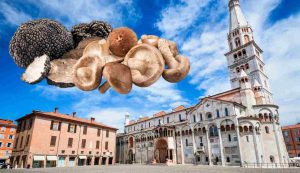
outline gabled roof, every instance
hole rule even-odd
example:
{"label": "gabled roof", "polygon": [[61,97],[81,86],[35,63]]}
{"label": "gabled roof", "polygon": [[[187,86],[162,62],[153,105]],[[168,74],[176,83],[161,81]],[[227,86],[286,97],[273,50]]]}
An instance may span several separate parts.
{"label": "gabled roof", "polygon": [[174,112],[180,111],[186,109],[186,107],[182,105],[179,106],[173,109],[173,113]]}
{"label": "gabled roof", "polygon": [[166,113],[165,111],[161,111],[153,115],[153,117],[160,117],[167,114]]}

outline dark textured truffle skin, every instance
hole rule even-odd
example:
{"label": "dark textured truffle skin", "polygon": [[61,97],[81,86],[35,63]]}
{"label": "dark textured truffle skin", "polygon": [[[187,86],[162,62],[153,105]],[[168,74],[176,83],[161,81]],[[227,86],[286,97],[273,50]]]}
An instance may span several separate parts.
{"label": "dark textured truffle skin", "polygon": [[101,38],[106,39],[111,31],[112,31],[112,26],[109,24],[105,22],[101,21],[93,21],[90,23],[83,23],[73,26],[71,32],[72,33],[74,42],[75,42],[75,46],[77,46],[79,42],[87,38],[96,36]]}
{"label": "dark textured truffle skin", "polygon": [[121,27],[113,30],[109,35],[107,41],[108,39],[109,47],[110,51],[115,55],[120,57],[124,57],[130,49],[136,45],[137,45],[138,41],[137,36],[135,32],[129,28],[125,27]]}
{"label": "dark textured truffle skin", "polygon": [[62,56],[66,52],[73,48],[74,45],[71,33],[62,25],[54,20],[44,19],[40,19],[31,21],[25,23],[20,26],[14,35],[10,43],[9,50],[10,54],[13,58],[16,64],[21,67],[25,68],[33,61],[35,57],[38,57],[47,54],[50,58],[50,60],[56,59]]}

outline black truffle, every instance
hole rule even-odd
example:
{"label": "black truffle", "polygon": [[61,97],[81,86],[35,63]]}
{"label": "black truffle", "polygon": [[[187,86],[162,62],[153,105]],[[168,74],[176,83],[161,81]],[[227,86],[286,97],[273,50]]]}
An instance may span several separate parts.
{"label": "black truffle", "polygon": [[66,52],[74,47],[72,36],[70,32],[61,24],[55,21],[47,19],[40,19],[36,20],[30,21],[21,25],[16,32],[11,40],[9,48],[10,55],[12,56],[16,64],[21,67],[25,68],[33,61],[35,57],[38,57],[47,54],[50,58],[50,60],[56,59],[62,56]]}
{"label": "black truffle", "polygon": [[75,43],[75,46],[77,46],[79,42],[87,38],[95,36],[106,39],[111,31],[112,31],[112,26],[109,24],[105,22],[101,21],[93,21],[90,23],[83,23],[73,26],[71,32],[73,36],[73,39]]}

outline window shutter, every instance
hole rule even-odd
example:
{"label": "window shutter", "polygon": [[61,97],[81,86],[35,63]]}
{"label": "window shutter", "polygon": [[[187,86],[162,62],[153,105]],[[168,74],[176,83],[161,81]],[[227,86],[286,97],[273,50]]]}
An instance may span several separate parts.
{"label": "window shutter", "polygon": [[61,128],[61,122],[59,122],[59,126],[58,129],[60,132]]}
{"label": "window shutter", "polygon": [[76,133],[77,125],[75,125],[75,128],[74,133]]}
{"label": "window shutter", "polygon": [[68,141],[68,147],[72,147],[73,142],[73,138],[69,138]]}
{"label": "window shutter", "polygon": [[51,121],[50,131],[51,130],[53,129],[53,121]]}
{"label": "window shutter", "polygon": [[81,147],[84,148],[85,148],[86,143],[86,139],[82,139],[82,143]]}
{"label": "window shutter", "polygon": [[50,146],[55,146],[56,142],[56,136],[51,136]]}
{"label": "window shutter", "polygon": [[100,149],[99,148],[100,141],[96,141],[96,149]]}
{"label": "window shutter", "polygon": [[70,132],[70,124],[68,124],[68,132]]}
{"label": "window shutter", "polygon": [[108,142],[105,142],[105,149],[108,150]]}

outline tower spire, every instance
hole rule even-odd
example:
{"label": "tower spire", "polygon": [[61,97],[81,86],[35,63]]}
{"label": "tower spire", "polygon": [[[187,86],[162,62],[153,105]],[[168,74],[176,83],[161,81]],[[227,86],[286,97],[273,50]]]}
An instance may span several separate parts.
{"label": "tower spire", "polygon": [[240,7],[240,3],[239,0],[229,0],[229,4],[230,18],[230,31],[232,31],[240,27],[247,26],[248,24],[248,23]]}

